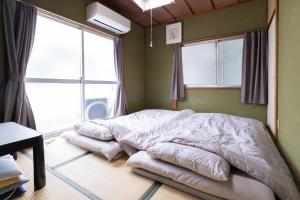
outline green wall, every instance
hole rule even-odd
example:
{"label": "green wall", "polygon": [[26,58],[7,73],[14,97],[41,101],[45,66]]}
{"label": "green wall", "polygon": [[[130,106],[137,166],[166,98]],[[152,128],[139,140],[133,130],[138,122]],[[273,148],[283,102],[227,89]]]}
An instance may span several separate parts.
{"label": "green wall", "polygon": [[[128,98],[128,103],[129,111],[133,112],[144,108],[144,51],[144,28],[132,23],[132,29],[129,33],[124,35],[124,47],[125,51],[124,60],[124,73],[125,85]],[[36,6],[75,21],[93,27],[110,34],[115,35],[108,31],[93,25],[85,21],[85,8],[88,3],[94,0],[71,0],[73,1],[65,0],[23,0]],[[0,45],[0,81],[2,80],[3,72],[3,43],[1,40]],[[3,37],[2,36],[3,32],[2,30],[2,26],[0,23],[0,41]],[[2,112],[0,109],[0,115]],[[2,6],[2,0],[1,3]]]}
{"label": "green wall", "polygon": [[300,25],[300,0],[281,0],[279,6],[279,70],[278,74],[279,84],[279,118],[280,122],[279,137],[279,144],[282,151],[292,167],[294,172],[300,182]]}
{"label": "green wall", "polygon": [[[183,21],[183,41],[197,40],[200,39],[252,30],[266,26],[266,15],[267,5],[265,0],[256,0],[241,5],[219,10],[209,13],[197,16]],[[172,47],[165,44],[165,25],[154,27],[153,32],[153,37],[154,47],[150,48],[148,44],[146,50],[146,66],[147,70],[146,97],[146,106],[150,108],[171,108],[170,95],[171,70],[172,56]],[[178,109],[190,108],[202,112],[221,112],[250,117],[266,121],[266,106],[240,104],[240,90],[209,90],[190,90],[186,91],[187,97],[186,101],[179,103]],[[149,36],[150,30],[147,28],[147,45],[149,42]]]}
{"label": "green wall", "polygon": [[144,53],[145,33],[144,28],[140,27],[137,25],[133,24],[133,28],[129,34],[124,35],[124,66],[125,70],[124,74],[125,80],[125,86],[129,112],[137,111],[145,108],[145,80]]}

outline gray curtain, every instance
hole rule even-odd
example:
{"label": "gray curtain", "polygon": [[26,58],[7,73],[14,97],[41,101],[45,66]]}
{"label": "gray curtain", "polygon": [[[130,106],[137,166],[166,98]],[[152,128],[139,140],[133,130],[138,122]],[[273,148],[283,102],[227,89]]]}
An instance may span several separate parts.
{"label": "gray curtain", "polygon": [[118,38],[115,38],[114,41],[114,50],[115,68],[117,80],[117,91],[116,98],[113,110],[114,117],[125,115],[128,113],[126,96],[125,92],[123,76],[123,51],[122,40]]}
{"label": "gray curtain", "polygon": [[241,103],[256,104],[267,104],[268,100],[267,98],[268,94],[268,68],[267,64],[268,54],[267,44],[268,40],[267,35],[267,31],[264,29],[257,31],[246,33],[244,41],[243,61],[242,76],[241,99]]}
{"label": "gray curtain", "polygon": [[3,18],[4,32],[6,56],[5,69],[6,82],[4,108],[4,122],[13,121],[35,129],[35,123],[33,113],[25,91],[25,85],[24,80],[28,61],[33,44],[35,32],[37,12],[35,8],[27,4],[13,0],[3,0]]}
{"label": "gray curtain", "polygon": [[180,101],[184,100],[184,86],[183,75],[182,56],[182,49],[181,44],[175,44],[173,47],[173,55],[172,68],[171,87],[171,100],[174,101]]}

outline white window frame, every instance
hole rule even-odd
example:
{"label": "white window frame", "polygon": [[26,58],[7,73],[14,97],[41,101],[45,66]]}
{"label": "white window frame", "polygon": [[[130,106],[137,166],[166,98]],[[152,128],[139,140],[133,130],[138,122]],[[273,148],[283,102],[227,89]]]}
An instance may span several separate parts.
{"label": "white window frame", "polygon": [[188,42],[184,43],[182,47],[186,47],[196,45],[209,43],[213,43],[212,42],[216,44],[216,80],[217,84],[213,85],[209,85],[193,84],[184,84],[186,90],[187,89],[203,89],[201,88],[216,89],[240,89],[241,87],[241,85],[221,85],[219,82],[219,59],[218,50],[219,46],[218,43],[224,41],[239,39],[244,39],[244,35],[242,34],[237,35],[224,37],[221,37],[214,39],[203,40],[197,41]]}
{"label": "white window frame", "polygon": [[[72,84],[80,84],[80,88],[81,114],[81,123],[84,122],[85,100],[85,84],[95,84],[99,85],[110,84],[116,84],[117,86],[117,81],[112,81],[92,80],[84,79],[85,75],[84,70],[85,72],[84,51],[84,33],[87,32],[97,35],[97,36],[112,40],[113,37],[110,38],[96,32],[67,22],[61,19],[57,19],[57,18],[41,12],[38,12],[38,16],[40,16],[45,17],[49,19],[80,30],[81,34],[81,54],[80,71],[80,75],[79,79],[67,79],[45,78],[25,78],[25,84],[28,83],[51,83]],[[67,127],[62,129],[48,132],[42,134],[46,137],[46,138],[56,136],[64,132],[65,131],[70,130],[73,128],[71,127]]]}

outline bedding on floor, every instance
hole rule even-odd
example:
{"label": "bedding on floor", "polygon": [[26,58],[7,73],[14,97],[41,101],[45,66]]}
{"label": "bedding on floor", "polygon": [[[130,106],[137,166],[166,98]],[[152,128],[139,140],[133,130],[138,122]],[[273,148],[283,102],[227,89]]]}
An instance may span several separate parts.
{"label": "bedding on floor", "polygon": [[94,139],[108,141],[113,140],[114,138],[110,130],[106,127],[98,124],[92,121],[88,121],[83,123],[74,125],[73,130],[77,133],[81,135],[89,137]]}
{"label": "bedding on floor", "polygon": [[118,142],[114,141],[105,141],[97,140],[87,137],[81,135],[73,131],[70,131],[63,133],[62,136],[68,142],[75,145],[94,153],[105,157],[109,160],[113,160],[117,159],[124,154],[123,150],[121,146]]}
{"label": "bedding on floor", "polygon": [[[223,114],[213,113],[196,113],[191,110],[174,111],[164,110],[152,110],[150,109],[137,112],[129,115],[107,120],[95,120],[87,125],[89,127],[82,130],[93,133],[83,133],[70,137],[77,138],[69,141],[74,144],[83,147],[89,146],[88,141],[96,145],[101,144],[101,146],[111,142],[119,145],[118,149],[119,153],[124,151],[131,157],[130,160],[141,153],[137,151],[148,151],[147,156],[152,155],[151,159],[162,162],[189,172],[188,177],[198,176],[218,183],[224,190],[222,194],[229,191],[228,185],[234,176],[230,170],[230,166],[238,169],[252,178],[252,181],[260,182],[265,187],[270,187],[278,197],[283,200],[300,200],[299,195],[291,174],[283,159],[281,157],[263,123],[253,119],[246,118]],[[90,151],[103,154],[110,160],[115,159],[116,151],[112,149],[113,155],[105,148],[90,148]],[[206,188],[207,181],[199,181],[197,188],[201,190]],[[137,166],[129,163],[128,166],[141,168],[147,170],[147,163]],[[158,173],[158,171],[151,172],[159,174],[168,178],[169,173]],[[110,141],[100,139],[104,136],[113,137]],[[89,126],[101,126],[101,128],[95,128]],[[181,183],[191,187],[188,183]],[[236,199],[236,195],[230,198]],[[177,177],[175,181],[181,180]],[[238,188],[241,186],[233,185]]]}
{"label": "bedding on floor", "polygon": [[150,172],[167,178],[192,188],[206,193],[215,196],[225,199],[236,200],[275,200],[273,192],[270,188],[256,180],[245,174],[241,172],[237,171],[230,174],[228,181],[216,181],[205,177],[186,169],[155,159],[151,158],[148,153],[144,151],[140,151],[129,158],[127,162],[127,166],[139,169],[143,169]]}
{"label": "bedding on floor", "polygon": [[280,155],[267,131],[262,123],[256,120],[252,119],[223,114],[207,113],[194,113],[183,119],[177,120],[173,120],[169,123],[165,123],[164,126],[142,131],[133,132],[124,136],[121,142],[140,150],[148,151],[152,147],[162,142],[166,145],[169,143],[175,144],[179,144],[198,148],[215,154],[225,159],[228,163],[268,186],[283,200],[299,200],[299,194],[289,169]]}
{"label": "bedding on floor", "polygon": [[227,181],[230,170],[230,165],[224,159],[217,155],[201,149],[189,146],[172,143],[158,143],[152,147],[147,151],[149,155],[153,158],[159,159],[170,163],[178,166],[186,168],[199,174],[215,180],[223,181]]}
{"label": "bedding on floor", "polygon": [[[195,112],[191,110],[173,111],[168,110],[152,109],[147,109],[124,116],[118,117],[113,119],[103,120],[95,120],[86,122],[79,124],[74,125],[73,132],[68,132],[62,135],[68,142],[86,149],[92,152],[103,155],[110,160],[115,159],[114,154],[117,142],[119,146],[118,151],[120,147],[124,151],[130,156],[137,152],[135,149],[125,144],[120,143],[120,140],[126,135],[134,131],[140,131],[147,130],[160,127],[169,122],[176,119],[182,119]],[[111,145],[114,144],[113,148],[107,148],[113,146]],[[112,151],[107,151],[109,149]],[[73,133],[76,132],[77,134]]]}

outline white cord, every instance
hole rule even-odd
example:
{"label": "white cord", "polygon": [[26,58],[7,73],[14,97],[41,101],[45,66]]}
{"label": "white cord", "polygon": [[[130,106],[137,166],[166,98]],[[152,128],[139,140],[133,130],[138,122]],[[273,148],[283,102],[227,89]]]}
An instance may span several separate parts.
{"label": "white cord", "polygon": [[[18,188],[18,187],[14,189],[9,196],[4,199],[5,200],[9,200],[16,191]],[[32,167],[30,167],[24,175],[27,176],[28,176],[29,172],[34,168]]]}

